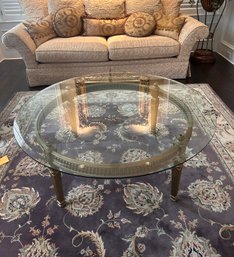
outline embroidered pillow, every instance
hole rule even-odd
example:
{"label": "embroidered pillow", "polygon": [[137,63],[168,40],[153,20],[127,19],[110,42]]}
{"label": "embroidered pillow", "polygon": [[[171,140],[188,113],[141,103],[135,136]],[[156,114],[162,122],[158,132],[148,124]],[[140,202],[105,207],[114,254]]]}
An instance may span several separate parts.
{"label": "embroidered pillow", "polygon": [[150,35],[153,31],[156,25],[155,20],[153,16],[147,13],[143,12],[138,12],[131,14],[127,20],[126,19],[125,28],[125,33],[130,36],[137,37],[142,37]]}
{"label": "embroidered pillow", "polygon": [[146,12],[152,14],[156,11],[160,11],[162,8],[161,1],[159,0],[126,0],[126,14],[128,15],[137,12]]}
{"label": "embroidered pillow", "polygon": [[59,37],[72,37],[81,34],[82,27],[82,23],[79,12],[78,13],[77,9],[70,7],[66,8],[63,8],[59,10],[54,14],[53,21],[53,27],[56,33]]}
{"label": "embroidered pillow", "polygon": [[71,7],[76,8],[80,15],[80,16],[84,15],[84,9],[83,0],[48,0],[48,9],[49,13],[53,13],[52,14],[56,13],[59,9],[67,7]]}
{"label": "embroidered pillow", "polygon": [[22,23],[25,25],[26,29],[35,43],[37,47],[48,40],[56,37],[57,36],[53,29],[52,20],[52,15],[48,15],[48,16],[44,18],[37,21],[27,21]]}
{"label": "embroidered pillow", "polygon": [[84,21],[84,35],[93,36],[110,36],[124,34],[124,26],[126,19],[127,18],[117,19],[93,19],[85,18]]}
{"label": "embroidered pillow", "polygon": [[88,17],[93,18],[102,18],[100,19],[106,18],[113,19],[117,18],[121,18],[125,17],[125,0],[84,0],[85,12]]}
{"label": "embroidered pillow", "polygon": [[156,12],[155,15],[156,24],[156,28],[154,34],[162,36],[164,36],[172,38],[176,40],[178,40],[180,32],[184,24],[186,17],[173,17],[167,16],[163,14],[160,12]]}
{"label": "embroidered pillow", "polygon": [[23,11],[29,19],[33,20],[37,20],[46,17],[48,14],[48,0],[19,0],[19,3]]}
{"label": "embroidered pillow", "polygon": [[184,1],[182,0],[161,0],[161,1],[163,8],[163,13],[168,16],[178,17],[179,16],[181,3]]}

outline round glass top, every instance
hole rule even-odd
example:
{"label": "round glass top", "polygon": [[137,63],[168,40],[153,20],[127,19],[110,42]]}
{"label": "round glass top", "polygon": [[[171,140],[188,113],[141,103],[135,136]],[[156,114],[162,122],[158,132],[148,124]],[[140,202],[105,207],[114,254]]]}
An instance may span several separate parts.
{"label": "round glass top", "polygon": [[14,122],[14,134],[18,143],[27,154],[42,164],[54,169],[76,175],[92,177],[112,178],[129,177],[149,174],[171,168],[184,162],[199,153],[210,141],[215,131],[216,121],[215,113],[212,105],[202,94],[188,86],[166,78],[148,75],[140,76],[128,73],[111,73],[109,74],[97,74],[69,79],[50,86],[33,96],[20,110]]}

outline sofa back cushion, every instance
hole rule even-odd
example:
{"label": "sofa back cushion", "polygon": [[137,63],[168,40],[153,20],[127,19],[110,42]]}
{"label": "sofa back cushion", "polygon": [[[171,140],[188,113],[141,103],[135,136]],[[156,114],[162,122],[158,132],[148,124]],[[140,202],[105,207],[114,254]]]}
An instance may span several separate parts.
{"label": "sofa back cushion", "polygon": [[125,24],[126,18],[114,19],[100,19],[84,18],[84,35],[93,36],[110,36],[124,34],[124,26]]}
{"label": "sofa back cushion", "polygon": [[48,14],[48,0],[19,0],[19,3],[23,11],[29,19],[34,20],[35,20],[46,17]]}
{"label": "sofa back cushion", "polygon": [[183,1],[184,0],[161,0],[161,1],[163,8],[163,13],[168,16],[178,17],[180,12],[180,7]]}
{"label": "sofa back cushion", "polygon": [[109,19],[121,18],[125,17],[125,0],[84,0],[85,12],[88,17],[95,18],[111,18]]}
{"label": "sofa back cushion", "polygon": [[67,7],[71,7],[76,8],[80,15],[83,15],[84,13],[84,9],[83,0],[48,0],[48,12],[53,14],[57,12],[59,9]]}
{"label": "sofa back cushion", "polygon": [[128,15],[137,12],[146,12],[152,14],[156,11],[162,10],[160,9],[162,8],[161,1],[159,0],[125,0],[126,4],[126,14]]}

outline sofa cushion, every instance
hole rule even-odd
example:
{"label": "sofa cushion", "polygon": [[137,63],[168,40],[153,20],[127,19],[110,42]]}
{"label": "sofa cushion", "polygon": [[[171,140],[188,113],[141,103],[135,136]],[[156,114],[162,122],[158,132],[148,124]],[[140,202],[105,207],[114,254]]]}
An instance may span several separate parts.
{"label": "sofa cushion", "polygon": [[184,0],[161,0],[161,1],[163,8],[163,13],[168,16],[172,16],[176,17],[178,16],[180,12],[180,8],[181,4],[183,1]]}
{"label": "sofa cushion", "polygon": [[138,12],[131,14],[128,18],[125,24],[125,33],[130,36],[138,37],[142,37],[150,35],[154,29],[156,24],[155,19],[151,14],[143,12]]}
{"label": "sofa cushion", "polygon": [[146,12],[152,14],[156,11],[162,10],[160,9],[162,8],[161,1],[159,0],[126,0],[126,14],[128,15],[137,12]]}
{"label": "sofa cushion", "polygon": [[84,9],[83,0],[48,0],[48,12],[53,14],[57,12],[59,9],[67,7],[71,7],[76,8],[80,15],[84,15]]}
{"label": "sofa cushion", "polygon": [[84,18],[84,35],[93,36],[110,36],[124,34],[124,27],[126,19],[127,18],[115,19],[94,19]]}
{"label": "sofa cushion", "polygon": [[173,57],[179,55],[180,46],[179,42],[175,40],[170,38],[153,35],[146,37],[141,38],[126,36],[128,35],[121,35],[108,38],[107,43],[109,51],[109,59],[114,60],[119,60],[148,59],[168,57]]}
{"label": "sofa cushion", "polygon": [[23,22],[24,26],[25,26],[27,31],[37,47],[39,46],[50,39],[57,37],[57,36],[54,30],[53,31],[52,15],[48,15],[48,16],[39,20],[35,21],[27,21]]}
{"label": "sofa cushion", "polygon": [[19,0],[19,3],[23,11],[29,19],[36,20],[47,16],[48,14],[48,0]]}
{"label": "sofa cushion", "polygon": [[85,12],[87,16],[94,18],[111,18],[109,19],[118,18],[123,18],[125,15],[125,0],[84,0]]}
{"label": "sofa cushion", "polygon": [[168,37],[178,40],[180,32],[182,28],[186,18],[184,17],[175,17],[167,16],[163,14],[160,12],[156,12],[155,14],[156,24],[156,28],[154,34]]}
{"label": "sofa cushion", "polygon": [[38,47],[36,50],[36,61],[43,63],[60,63],[67,62],[65,63],[80,62],[95,62],[108,61],[108,51],[106,39],[102,37],[90,37],[76,36],[78,37],[62,38],[55,38],[46,42]]}
{"label": "sofa cushion", "polygon": [[53,19],[53,27],[57,35],[61,37],[70,37],[75,36],[81,34],[82,30],[82,21],[79,13],[76,8],[70,7],[60,9],[54,14]]}

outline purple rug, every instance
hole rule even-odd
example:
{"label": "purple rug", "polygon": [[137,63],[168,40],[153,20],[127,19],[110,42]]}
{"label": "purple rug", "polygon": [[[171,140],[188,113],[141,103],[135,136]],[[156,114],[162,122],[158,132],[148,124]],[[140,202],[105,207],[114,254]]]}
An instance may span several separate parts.
{"label": "purple rug", "polygon": [[12,128],[14,118],[20,108],[36,92],[23,92],[17,93],[0,115],[0,156],[8,155],[10,162],[0,166],[0,257],[71,257],[75,256],[110,257],[163,257],[167,256],[174,257],[200,256],[204,257],[233,256],[234,252],[234,192],[233,188],[234,176],[234,116],[216,95],[207,84],[192,84],[191,86],[206,96],[213,104],[217,113],[217,128],[216,133],[210,144],[199,154],[191,160],[185,163],[182,175],[178,202],[171,202],[170,197],[170,172],[166,171],[158,174],[135,178],[118,180],[82,178],[63,174],[64,190],[68,204],[66,208],[62,209],[57,206],[48,169],[34,161],[21,150],[14,139]]}

